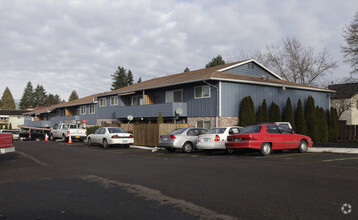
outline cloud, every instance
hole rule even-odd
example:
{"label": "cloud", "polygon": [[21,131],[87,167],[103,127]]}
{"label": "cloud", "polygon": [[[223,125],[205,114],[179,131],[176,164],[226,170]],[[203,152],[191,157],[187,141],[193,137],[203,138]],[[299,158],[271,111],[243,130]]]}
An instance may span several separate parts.
{"label": "cloud", "polygon": [[349,0],[341,2],[316,0],[304,1],[236,1],[232,0],[220,1],[180,1],[170,0],[166,1],[136,0],[129,1],[101,0],[85,1],[77,0],[49,1],[3,0],[0,5],[0,72],[1,78],[0,93],[8,86],[16,99],[20,99],[27,82],[31,81],[34,86],[42,84],[48,93],[59,94],[63,100],[68,98],[72,90],[76,90],[80,97],[110,90],[111,76],[119,66],[132,70],[136,81],[140,76],[143,80],[181,72],[188,66],[191,70],[202,68],[214,57],[220,54],[226,59],[230,56],[254,49],[261,49],[271,43],[277,43],[287,36],[295,36],[304,43],[319,49],[325,47],[337,57],[341,57],[340,50],[342,28],[351,21],[356,9],[356,2]]}

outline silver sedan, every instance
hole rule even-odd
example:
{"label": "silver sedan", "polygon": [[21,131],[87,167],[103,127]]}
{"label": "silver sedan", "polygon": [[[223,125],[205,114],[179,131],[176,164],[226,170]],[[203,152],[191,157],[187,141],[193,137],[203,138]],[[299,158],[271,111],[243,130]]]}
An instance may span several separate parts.
{"label": "silver sedan", "polygon": [[162,135],[158,144],[159,147],[163,147],[164,148],[169,152],[174,152],[178,149],[182,149],[183,153],[188,153],[196,149],[196,145],[198,137],[198,136],[207,132],[207,130],[202,128],[182,128],[173,131],[166,135]]}
{"label": "silver sedan", "polygon": [[87,140],[89,146],[90,146],[94,144],[99,144],[103,146],[103,148],[107,148],[111,145],[123,145],[126,147],[130,147],[130,145],[134,143],[134,140],[133,135],[127,132],[122,128],[116,127],[101,127],[103,128],[99,128],[92,134],[88,135]]}

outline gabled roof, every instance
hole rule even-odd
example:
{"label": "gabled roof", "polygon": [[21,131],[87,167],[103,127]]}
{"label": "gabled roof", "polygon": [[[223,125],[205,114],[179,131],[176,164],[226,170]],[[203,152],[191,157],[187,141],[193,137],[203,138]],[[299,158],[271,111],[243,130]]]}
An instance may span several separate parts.
{"label": "gabled roof", "polygon": [[22,114],[30,111],[26,110],[15,110],[1,109],[0,111],[0,115],[10,115],[8,116],[13,115],[22,115]]}
{"label": "gabled roof", "polygon": [[[252,59],[212,67],[208,68],[191,71],[152,79],[115,90],[109,92],[103,93],[99,96],[107,96],[116,94],[120,95],[124,93],[139,91],[164,87],[182,84],[189,83],[197,82],[205,80],[219,80],[237,82],[247,83],[254,84],[260,84],[270,86],[284,86],[290,88],[302,89],[318,91],[331,92],[335,92],[322,88],[314,87],[287,81],[281,80],[282,78],[270,71],[259,63]],[[224,72],[224,71],[247,63],[249,62],[254,62],[266,70],[273,75],[279,79],[273,79],[265,77],[260,77],[237,74]]]}
{"label": "gabled roof", "polygon": [[329,85],[328,88],[332,90],[334,90],[337,92],[334,94],[332,94],[331,98],[334,99],[345,99],[350,98],[357,94],[358,94],[358,83],[348,83],[344,84],[337,84]]}

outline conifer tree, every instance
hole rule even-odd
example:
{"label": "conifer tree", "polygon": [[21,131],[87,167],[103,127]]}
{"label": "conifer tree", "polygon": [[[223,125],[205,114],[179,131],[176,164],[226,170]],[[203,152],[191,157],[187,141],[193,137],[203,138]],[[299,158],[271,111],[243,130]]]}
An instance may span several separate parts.
{"label": "conifer tree", "polygon": [[254,105],[252,100],[251,97],[247,96],[248,97],[244,97],[242,101],[241,101],[239,113],[239,124],[242,126],[246,126],[255,123],[255,118]]}
{"label": "conifer tree", "polygon": [[160,123],[162,123],[164,122],[164,120],[161,112],[159,112],[157,120],[158,125]]}
{"label": "conifer tree", "polygon": [[225,62],[222,57],[223,56],[219,55],[218,56],[214,58],[207,64],[206,64],[205,68],[208,68],[213,67],[218,65],[222,65],[226,63]]}
{"label": "conifer tree", "polygon": [[333,107],[331,107],[329,113],[329,123],[328,121],[329,129],[329,141],[333,142],[337,142],[339,134],[339,122],[337,110]]}
{"label": "conifer tree", "polygon": [[10,90],[8,87],[6,87],[3,93],[1,100],[1,108],[3,109],[7,109],[11,110],[16,109],[15,101],[14,100]]}
{"label": "conifer tree", "polygon": [[32,108],[34,105],[34,94],[33,87],[31,81],[29,81],[26,86],[23,93],[22,97],[20,101],[19,107],[24,110],[25,109]]}
{"label": "conifer tree", "polygon": [[318,131],[317,122],[316,111],[313,97],[311,96],[309,96],[307,100],[306,106],[305,117],[307,128],[307,134],[314,142],[318,142]]}
{"label": "conifer tree", "polygon": [[249,119],[248,121],[249,125],[254,124],[256,122],[255,115],[255,109],[253,100],[252,100],[251,96],[249,96],[247,97],[248,101],[249,107],[248,111]]}
{"label": "conifer tree", "polygon": [[33,94],[34,100],[33,105],[32,107],[34,108],[47,105],[46,104],[47,98],[46,92],[43,86],[38,84]]}
{"label": "conifer tree", "polygon": [[79,97],[76,91],[77,90],[73,90],[70,95],[69,98],[70,99],[67,101],[71,101],[79,99]]}
{"label": "conifer tree", "polygon": [[263,123],[264,122],[263,117],[263,113],[261,104],[258,108],[257,112],[256,113],[256,123]]}
{"label": "conifer tree", "polygon": [[325,113],[322,107],[316,107],[317,124],[318,126],[318,139],[319,143],[326,143],[328,140],[328,127]]}
{"label": "conifer tree", "polygon": [[291,122],[290,123],[292,127],[294,131],[295,129],[295,123],[293,111],[291,101],[289,97],[286,102],[286,104],[283,114],[283,121],[287,122]]}
{"label": "conifer tree", "polygon": [[267,122],[269,121],[268,110],[266,100],[264,99],[262,103],[262,112],[263,122]]}
{"label": "conifer tree", "polygon": [[133,75],[131,71],[132,70],[128,70],[127,79],[127,85],[132,85],[134,81],[133,79]]}
{"label": "conifer tree", "polygon": [[303,106],[301,101],[299,98],[297,105],[296,111],[295,113],[295,117],[296,133],[305,135],[307,134],[307,130],[305,118],[304,113]]}
{"label": "conifer tree", "polygon": [[272,122],[278,122],[282,121],[282,119],[279,106],[276,103],[272,102],[269,110],[269,121]]}

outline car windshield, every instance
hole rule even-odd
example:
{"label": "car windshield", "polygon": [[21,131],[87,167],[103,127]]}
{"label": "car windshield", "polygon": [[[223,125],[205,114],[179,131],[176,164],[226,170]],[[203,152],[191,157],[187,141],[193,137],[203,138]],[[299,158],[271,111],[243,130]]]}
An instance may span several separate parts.
{"label": "car windshield", "polygon": [[259,133],[261,130],[261,126],[247,126],[249,127],[245,127],[240,133],[240,134],[247,133]]}
{"label": "car windshield", "polygon": [[225,132],[226,128],[215,128],[211,129],[208,133],[207,131],[207,134],[223,134]]}
{"label": "car windshield", "polygon": [[113,128],[108,128],[109,133],[126,133],[126,132],[123,128],[115,127],[111,127]]}
{"label": "car windshield", "polygon": [[180,134],[184,132],[187,128],[180,128],[182,129],[178,129],[171,132],[168,134],[174,134],[172,135],[179,134]]}

